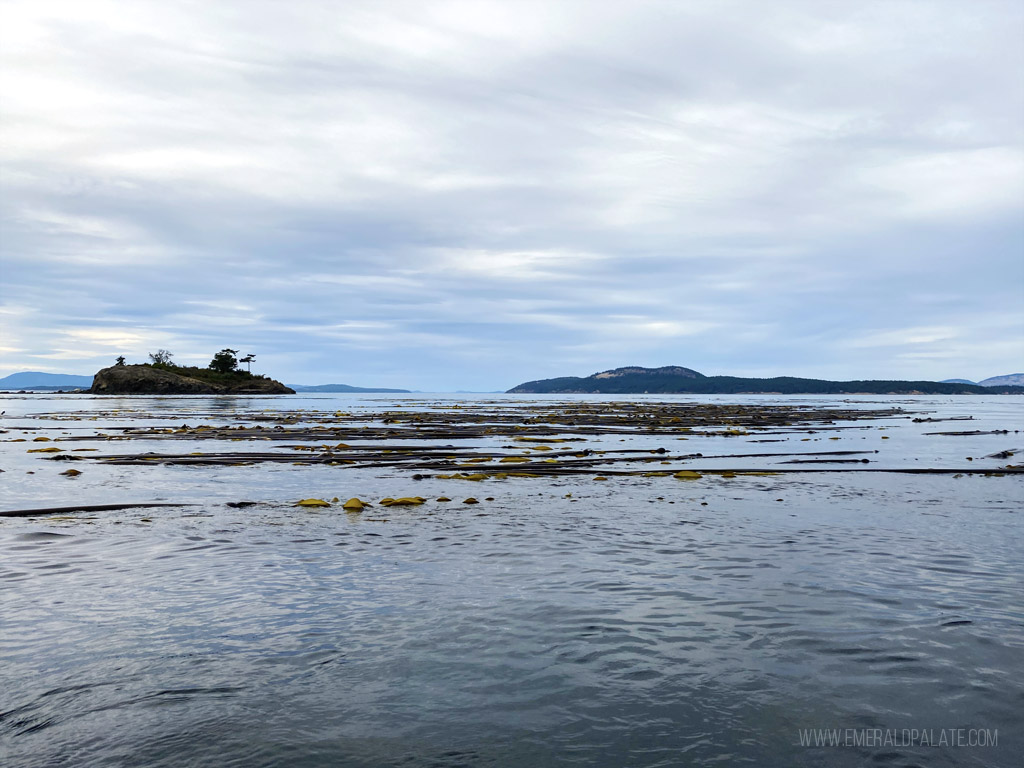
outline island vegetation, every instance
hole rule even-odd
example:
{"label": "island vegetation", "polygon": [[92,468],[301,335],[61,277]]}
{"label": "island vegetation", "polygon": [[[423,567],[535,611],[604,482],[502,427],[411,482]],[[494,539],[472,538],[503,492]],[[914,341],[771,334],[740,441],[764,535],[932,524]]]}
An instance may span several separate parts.
{"label": "island vegetation", "polygon": [[258,374],[252,374],[250,370],[244,370],[239,367],[240,362],[250,364],[256,357],[250,354],[240,359],[238,350],[225,348],[215,354],[207,367],[177,365],[172,362],[173,354],[163,348],[149,355],[151,363],[145,364],[157,369],[207,382],[228,386],[242,383],[254,379],[268,379],[268,377]]}

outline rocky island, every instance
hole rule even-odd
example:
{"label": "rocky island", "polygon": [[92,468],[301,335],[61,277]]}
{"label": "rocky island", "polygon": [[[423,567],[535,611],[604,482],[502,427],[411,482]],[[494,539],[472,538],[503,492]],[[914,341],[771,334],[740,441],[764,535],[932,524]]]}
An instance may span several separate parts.
{"label": "rocky island", "polygon": [[238,360],[236,350],[226,349],[216,354],[208,367],[179,366],[170,362],[171,355],[163,349],[150,356],[152,363],[131,365],[126,364],[122,356],[115,365],[101,370],[95,374],[89,393],[116,395],[194,395],[227,394],[261,395],[296,394],[294,390],[278,381],[238,368],[238,363],[252,361],[252,356]]}
{"label": "rocky island", "polygon": [[260,376],[253,376],[235,381],[219,382],[208,381],[159,369],[148,365],[124,365],[105,368],[96,373],[89,393],[118,395],[169,394],[203,395],[210,394],[256,394],[260,395],[283,394],[295,394],[294,390],[275,380]]}

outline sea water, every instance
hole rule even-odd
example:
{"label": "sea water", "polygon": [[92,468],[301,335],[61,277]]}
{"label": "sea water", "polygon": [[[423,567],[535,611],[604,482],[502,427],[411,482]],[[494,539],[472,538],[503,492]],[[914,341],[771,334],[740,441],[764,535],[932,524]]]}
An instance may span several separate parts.
{"label": "sea water", "polygon": [[[288,464],[238,466],[108,465],[97,461],[59,462],[29,451],[69,437],[101,454],[168,451],[167,441],[122,438],[122,427],[239,424],[261,412],[290,412],[297,424],[314,414],[431,410],[458,418],[455,407],[513,407],[592,398],[418,395],[98,398],[55,394],[0,397],[0,510],[155,501],[190,505],[0,520],[0,764],[7,766],[519,766],[835,765],[1017,766],[1024,747],[1024,476],[997,472],[1017,459],[991,455],[1024,449],[1024,399],[1017,397],[648,397],[645,402],[781,403],[856,409],[904,409],[893,417],[777,436],[696,437],[671,444],[650,435],[591,438],[590,446],[656,448],[711,455],[820,450],[869,451],[867,468],[990,469],[990,474],[900,474],[844,471],[848,465],[810,465],[828,472],[722,477],[546,477],[470,482],[414,477],[404,469]],[[346,513],[340,508],[296,508],[299,498],[415,496],[431,499],[421,506]],[[177,451],[250,450],[250,442],[176,443]],[[738,459],[690,460],[694,468],[738,467]],[[781,468],[783,459],[742,459],[746,468]],[[998,432],[955,436],[928,434],[945,431]],[[914,422],[971,416],[971,421]]]}

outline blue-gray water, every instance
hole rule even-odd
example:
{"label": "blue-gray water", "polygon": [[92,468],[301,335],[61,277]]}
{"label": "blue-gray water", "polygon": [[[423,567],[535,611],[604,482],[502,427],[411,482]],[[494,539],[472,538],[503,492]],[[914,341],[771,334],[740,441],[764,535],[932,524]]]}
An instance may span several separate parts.
{"label": "blue-gray water", "polygon": [[[106,512],[61,518],[0,519],[0,763],[5,766],[597,766],[756,765],[1017,766],[1024,747],[1024,477],[829,473],[725,478],[539,478],[478,483],[412,478],[400,471],[317,466],[139,467],[77,463],[81,477],[61,477],[68,464],[26,452],[35,444],[2,442],[3,509],[121,501],[200,502],[197,507]],[[864,398],[846,407],[899,407],[934,417],[974,415],[972,422],[911,423],[909,416],[855,430],[796,435],[768,447],[877,448],[881,465],[1005,466],[987,454],[1023,447],[1021,398],[956,398]],[[191,409],[211,423],[230,424],[235,412],[287,408],[325,411],[388,408],[403,400],[345,396],[265,400],[219,398],[105,399],[38,396],[2,398],[4,441],[34,434],[83,433]],[[800,746],[801,730],[818,729],[998,730],[998,746]],[[353,513],[290,506],[299,497],[443,495],[455,502]],[[751,437],[688,441],[707,454],[765,448]],[[78,443],[107,451],[166,450],[166,445],[101,440]],[[1010,429],[1005,435],[946,437],[924,434],[945,429]],[[239,510],[224,503],[242,498],[262,503]]]}

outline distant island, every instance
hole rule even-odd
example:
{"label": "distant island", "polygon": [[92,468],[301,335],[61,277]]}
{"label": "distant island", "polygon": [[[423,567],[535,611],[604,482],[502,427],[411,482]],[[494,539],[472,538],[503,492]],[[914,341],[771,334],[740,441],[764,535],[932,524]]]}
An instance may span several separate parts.
{"label": "distant island", "polygon": [[832,381],[792,377],[748,378],[725,376],[706,376],[692,369],[675,366],[652,368],[629,366],[596,373],[586,377],[564,377],[526,382],[510,389],[509,393],[569,394],[574,393],[615,394],[761,394],[1024,394],[1024,386],[1001,385],[991,386],[950,382],[881,380]]}

